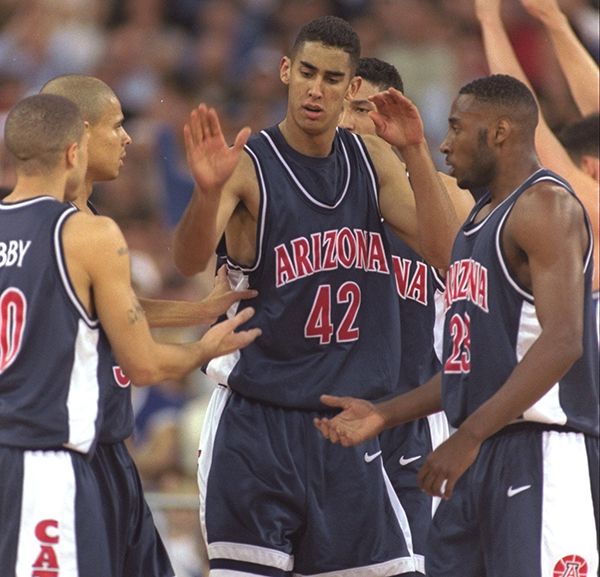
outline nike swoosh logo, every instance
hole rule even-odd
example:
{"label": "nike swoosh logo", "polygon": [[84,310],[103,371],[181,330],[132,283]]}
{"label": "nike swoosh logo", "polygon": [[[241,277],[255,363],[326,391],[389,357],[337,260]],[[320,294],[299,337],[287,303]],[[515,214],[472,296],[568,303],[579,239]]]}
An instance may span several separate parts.
{"label": "nike swoosh logo", "polygon": [[414,457],[405,459],[403,455],[399,460],[400,465],[403,466],[408,465],[408,464],[420,459],[422,455],[419,455]]}
{"label": "nike swoosh logo", "polygon": [[366,463],[370,463],[371,462],[381,455],[382,451],[381,450],[377,452],[371,455],[370,455],[366,452],[364,455],[364,459]]}
{"label": "nike swoosh logo", "polygon": [[531,485],[525,485],[520,487],[514,488],[511,486],[508,488],[507,495],[509,498],[514,496],[518,494],[531,488]]}

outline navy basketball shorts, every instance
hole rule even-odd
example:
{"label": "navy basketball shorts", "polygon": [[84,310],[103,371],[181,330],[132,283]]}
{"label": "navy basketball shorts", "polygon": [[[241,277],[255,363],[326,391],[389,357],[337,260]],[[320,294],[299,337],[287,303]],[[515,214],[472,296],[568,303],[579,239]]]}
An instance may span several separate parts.
{"label": "navy basketball shorts", "polygon": [[417,475],[427,456],[449,436],[449,428],[445,413],[439,412],[429,416],[385,430],[379,436],[384,466],[394,489],[407,516],[411,533],[414,554],[418,562],[417,569],[420,573],[425,573],[425,543],[433,515],[440,501],[438,497],[433,498],[419,489]]}
{"label": "navy basketball shorts", "polygon": [[293,575],[347,575],[392,576],[416,571],[406,517],[383,468],[378,438],[353,448],[345,448],[324,439],[313,423],[316,412],[283,409],[247,399],[220,385],[215,391],[208,407],[201,439],[198,476],[200,493],[200,518],[210,561],[211,577],[238,575],[261,575],[277,577]]}
{"label": "navy basketball shorts", "polygon": [[138,471],[124,443],[98,444],[91,466],[97,478],[102,500],[103,511],[110,541],[111,577],[173,577],[175,574],[162,541],[155,526],[151,512],[144,497]]}
{"label": "navy basketball shorts", "polygon": [[427,575],[431,577],[547,577],[595,577],[598,573],[598,439],[581,433],[552,430],[529,422],[509,426],[484,442],[476,461],[458,481],[450,499],[441,503],[434,516],[427,543],[426,558]]}
{"label": "navy basketball shorts", "polygon": [[62,577],[105,577],[112,575],[109,563],[109,547],[106,528],[102,514],[99,489],[95,478],[84,455],[68,451],[32,451],[0,446],[0,576],[5,577],[33,577],[55,575]]}

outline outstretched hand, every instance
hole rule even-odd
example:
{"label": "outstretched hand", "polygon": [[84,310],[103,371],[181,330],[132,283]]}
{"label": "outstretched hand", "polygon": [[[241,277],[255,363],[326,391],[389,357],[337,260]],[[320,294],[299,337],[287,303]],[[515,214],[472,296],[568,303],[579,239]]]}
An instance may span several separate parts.
{"label": "outstretched hand", "polygon": [[200,303],[202,315],[202,324],[211,324],[215,322],[221,314],[224,314],[236,301],[254,298],[258,295],[258,291],[249,289],[243,290],[233,290],[229,282],[226,272],[226,265],[221,265],[215,278],[215,284],[212,290]]}
{"label": "outstretched hand", "polygon": [[315,418],[313,422],[325,437],[334,443],[339,443],[346,447],[357,445],[377,435],[384,428],[385,420],[374,404],[365,400],[348,397],[337,397],[329,395],[321,395],[320,401],[331,407],[341,408],[342,412],[331,419],[327,418]]}
{"label": "outstretched hand", "polygon": [[483,21],[487,18],[491,18],[497,20],[501,18],[501,0],[475,0],[475,12],[477,17],[479,21]]}
{"label": "outstretched hand", "polygon": [[239,161],[242,150],[250,135],[251,131],[248,127],[243,128],[237,135],[233,146],[229,147],[225,141],[224,137],[216,111],[202,103],[199,107],[191,112],[189,123],[184,126],[184,133],[188,164],[193,177],[201,191],[207,191],[220,190],[232,174]]}
{"label": "outstretched hand", "polygon": [[559,14],[562,12],[559,4],[557,0],[520,0],[522,5],[529,13],[534,18],[541,20],[553,14]]}
{"label": "outstretched hand", "polygon": [[418,480],[421,490],[431,495],[449,499],[458,480],[476,459],[480,448],[480,443],[476,441],[459,429],[453,434],[434,451],[430,453],[418,474]]}
{"label": "outstretched hand", "polygon": [[246,307],[232,318],[219,323],[210,328],[204,335],[200,341],[206,354],[211,359],[234,352],[239,349],[246,347],[262,334],[261,329],[256,328],[245,331],[234,332],[238,327],[249,320],[254,314],[254,309],[251,307]]}
{"label": "outstretched hand", "polygon": [[391,88],[390,89],[368,98],[375,104],[377,111],[372,111],[368,114],[375,124],[377,135],[384,139],[390,144],[399,148],[422,143],[424,139],[424,128],[419,112],[416,106],[398,90]]}

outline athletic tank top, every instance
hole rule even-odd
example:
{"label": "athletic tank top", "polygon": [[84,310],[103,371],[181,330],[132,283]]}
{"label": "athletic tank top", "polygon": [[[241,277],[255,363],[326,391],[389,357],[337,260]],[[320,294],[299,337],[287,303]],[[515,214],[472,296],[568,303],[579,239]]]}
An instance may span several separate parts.
{"label": "athletic tank top", "polygon": [[401,364],[399,381],[394,395],[411,390],[424,383],[440,370],[441,348],[436,349],[436,330],[443,331],[443,298],[444,284],[438,272],[430,266],[413,250],[386,227],[391,248],[396,294],[399,300],[399,309],[401,329]]}
{"label": "athletic tank top", "polygon": [[[132,435],[134,424],[134,416],[131,397],[131,382],[117,363],[111,348],[107,349],[103,348],[99,359],[98,377],[104,391],[102,406],[104,418],[99,433],[98,443],[114,443],[123,441]],[[88,206],[94,214],[98,215],[99,213],[93,204],[88,201]]]}
{"label": "athletic tank top", "polygon": [[12,204],[0,203],[0,444],[32,450],[68,448],[84,453],[93,452],[102,420],[102,392],[98,377],[99,358],[109,349],[108,341],[97,320],[89,316],[76,296],[68,276],[62,248],[61,233],[65,220],[77,210],[51,197],[39,197]]}
{"label": "athletic tank top", "polygon": [[[489,192],[479,200],[458,235],[453,248],[452,263],[447,275],[445,300],[447,308],[444,333],[443,405],[451,424],[456,428],[503,385],[512,371],[541,333],[532,292],[521,286],[511,273],[502,248],[503,227],[515,203],[522,193],[537,182],[546,181],[563,186],[576,197],[569,185],[559,176],[545,169],[540,169],[532,175],[482,221],[474,223],[475,215],[491,200]],[[586,213],[589,243],[585,257],[584,352],[562,379],[518,419],[570,427],[588,434],[598,435],[599,417],[598,372],[598,353],[596,331],[591,312],[593,306],[591,293],[593,240],[589,220]]]}
{"label": "athletic tank top", "polygon": [[227,259],[231,286],[256,288],[260,294],[254,299],[240,302],[239,307],[253,306],[257,311],[247,327],[260,327],[264,333],[253,343],[235,354],[210,361],[207,370],[209,375],[243,395],[279,406],[310,410],[326,409],[319,401],[320,394],[351,395],[376,400],[391,393],[399,380],[400,334],[398,306],[388,243],[379,211],[377,176],[364,144],[360,138],[343,129],[337,129],[331,153],[327,158],[306,157],[289,146],[276,126],[250,137],[246,149],[254,163],[261,194],[255,261],[249,268]]}

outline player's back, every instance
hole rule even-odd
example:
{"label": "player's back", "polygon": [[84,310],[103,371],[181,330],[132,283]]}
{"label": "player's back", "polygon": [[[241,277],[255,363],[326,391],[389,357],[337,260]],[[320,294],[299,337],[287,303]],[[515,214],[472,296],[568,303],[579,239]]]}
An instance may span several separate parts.
{"label": "player's back", "polygon": [[98,360],[100,352],[108,347],[108,341],[97,320],[89,316],[75,294],[68,277],[61,241],[62,225],[76,209],[49,196],[35,198],[11,204],[0,202],[0,444],[28,449],[55,449],[68,448],[87,453],[93,450],[101,417],[98,378]]}

